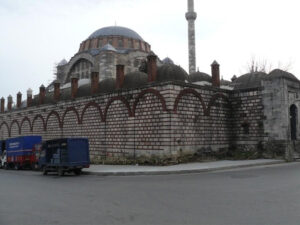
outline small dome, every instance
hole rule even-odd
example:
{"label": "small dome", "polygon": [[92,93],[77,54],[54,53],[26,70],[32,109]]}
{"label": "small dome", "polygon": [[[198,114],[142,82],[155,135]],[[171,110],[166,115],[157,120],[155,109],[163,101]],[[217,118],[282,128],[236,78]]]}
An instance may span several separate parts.
{"label": "small dome", "polygon": [[160,82],[177,80],[178,81],[184,81],[188,79],[188,75],[186,71],[179,66],[172,64],[165,64],[158,68],[157,73],[157,81]]}
{"label": "small dome", "polygon": [[261,81],[266,78],[267,74],[263,72],[252,72],[254,73],[249,73],[241,76],[235,79],[231,84],[234,88],[235,89],[245,89],[249,88],[260,87],[261,85]]}
{"label": "small dome", "polygon": [[166,57],[166,58],[162,60],[163,64],[174,64],[173,60],[168,57]]}
{"label": "small dome", "polygon": [[191,73],[188,77],[188,81],[191,83],[204,81],[209,82],[211,83],[212,81],[212,77],[209,75],[205,73],[197,71],[198,72]]}
{"label": "small dome", "polygon": [[285,71],[278,69],[274,69],[276,70],[271,71],[267,77],[266,79],[282,78],[289,79],[294,81],[298,81],[299,83],[299,80],[292,74]]}
{"label": "small dome", "polygon": [[142,37],[137,33],[129,28],[117,26],[108,26],[110,27],[106,27],[99,29],[90,35],[88,39],[92,39],[107,36],[122,36],[139,40],[143,41]]}
{"label": "small dome", "polygon": [[105,79],[99,82],[99,93],[103,93],[112,92],[116,89],[116,80],[113,78],[108,78],[106,79]]}
{"label": "small dome", "polygon": [[231,82],[227,80],[221,79],[220,83],[222,87],[223,86],[227,86],[231,85]]}
{"label": "small dome", "polygon": [[124,79],[124,83],[123,88],[127,89],[139,87],[147,84],[148,80],[148,75],[146,73],[138,71],[134,71],[136,72],[131,72],[125,75]]}
{"label": "small dome", "polygon": [[58,66],[63,66],[67,64],[68,62],[67,63],[66,59],[61,60],[58,64]]}

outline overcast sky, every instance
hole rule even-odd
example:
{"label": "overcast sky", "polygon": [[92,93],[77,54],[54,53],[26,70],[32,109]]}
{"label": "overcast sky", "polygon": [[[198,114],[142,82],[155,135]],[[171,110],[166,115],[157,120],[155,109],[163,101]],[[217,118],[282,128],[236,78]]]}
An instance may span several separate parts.
{"label": "overcast sky", "polygon": [[[78,51],[80,43],[96,30],[102,27],[114,25],[123,26],[133,29],[138,33],[152,46],[152,50],[162,59],[168,57],[188,71],[187,22],[184,17],[187,10],[187,0],[0,0],[0,96],[7,97],[10,93],[15,100],[17,92],[21,91],[25,99],[27,89],[31,87],[36,95],[41,84],[47,85],[53,78],[53,66],[64,58],[68,60]],[[276,68],[279,63],[281,67],[289,66],[289,71],[293,73],[300,79],[300,63],[298,59],[300,52],[299,42],[300,38],[299,26],[300,16],[297,0],[195,0],[195,10],[198,15],[196,22],[196,48],[197,66],[202,72],[210,73],[210,65],[215,59],[221,64],[221,74],[224,79],[229,79],[235,74],[239,76],[245,72],[248,63],[254,56],[258,61],[266,60]]]}

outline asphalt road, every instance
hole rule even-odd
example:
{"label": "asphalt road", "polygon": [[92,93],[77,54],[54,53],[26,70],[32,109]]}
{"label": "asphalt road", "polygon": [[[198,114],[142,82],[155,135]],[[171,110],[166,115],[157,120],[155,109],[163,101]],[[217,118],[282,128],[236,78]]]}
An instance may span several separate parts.
{"label": "asphalt road", "polygon": [[119,177],[103,177],[92,175],[58,177],[57,175],[43,176],[39,172],[25,171],[10,171],[0,170],[0,225],[36,225],[43,224],[82,225],[103,224],[112,225],[116,224],[145,225],[151,224],[160,225],[168,224],[177,225],[191,224],[200,225],[213,225],[217,224],[224,225],[251,225],[300,224],[300,163],[293,163],[271,166],[184,175],[141,176]]}

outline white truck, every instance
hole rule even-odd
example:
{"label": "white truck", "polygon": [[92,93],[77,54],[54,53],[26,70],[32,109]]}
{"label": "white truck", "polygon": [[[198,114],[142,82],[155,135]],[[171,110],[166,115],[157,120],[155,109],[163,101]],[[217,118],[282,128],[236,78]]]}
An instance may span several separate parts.
{"label": "white truck", "polygon": [[0,141],[0,168],[6,168],[7,162],[6,152],[5,148],[6,150],[5,145],[5,141]]}

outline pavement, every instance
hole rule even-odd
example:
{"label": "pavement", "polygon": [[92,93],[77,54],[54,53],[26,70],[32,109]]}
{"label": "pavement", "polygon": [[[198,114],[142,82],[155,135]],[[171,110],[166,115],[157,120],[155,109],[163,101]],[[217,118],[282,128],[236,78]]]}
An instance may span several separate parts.
{"label": "pavement", "polygon": [[144,175],[154,175],[177,174],[184,174],[205,172],[229,169],[250,167],[277,164],[285,163],[285,160],[265,159],[259,159],[257,160],[228,160],[209,162],[202,162],[183,164],[174,165],[168,166],[150,166],[128,165],[92,165],[88,168],[82,171],[86,174],[92,174],[102,176],[121,176]]}

